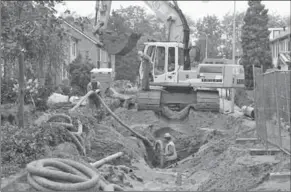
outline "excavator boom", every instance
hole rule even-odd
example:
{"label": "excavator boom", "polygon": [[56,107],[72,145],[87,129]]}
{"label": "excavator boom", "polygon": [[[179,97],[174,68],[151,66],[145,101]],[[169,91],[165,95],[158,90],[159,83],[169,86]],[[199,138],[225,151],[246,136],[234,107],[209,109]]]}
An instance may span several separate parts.
{"label": "excavator boom", "polygon": [[[102,0],[96,0],[96,4],[95,8],[96,12],[95,17],[95,23],[93,35],[97,36],[97,34],[99,39],[103,44],[102,48],[110,55],[125,55],[131,51],[134,47],[136,47],[137,42],[141,36],[141,34],[133,33],[120,35],[116,33],[107,31],[107,27],[110,14],[112,1]],[[103,56],[103,57],[100,58],[107,58]],[[103,53],[104,56],[106,53]]]}
{"label": "excavator boom", "polygon": [[144,2],[156,15],[158,19],[167,25],[168,31],[168,41],[177,42],[183,43],[184,31],[183,23],[178,13],[173,9],[173,5],[170,2],[166,1],[144,1]]}

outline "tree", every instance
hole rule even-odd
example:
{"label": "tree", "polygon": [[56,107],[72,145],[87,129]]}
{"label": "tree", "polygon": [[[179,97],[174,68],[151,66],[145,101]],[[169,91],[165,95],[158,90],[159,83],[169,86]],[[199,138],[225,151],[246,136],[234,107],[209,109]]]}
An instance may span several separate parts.
{"label": "tree", "polygon": [[[232,57],[233,31],[233,14],[231,13],[227,13],[223,18],[221,22],[222,26],[223,35],[222,42],[223,47],[221,51],[223,55],[225,55],[227,59],[231,59]],[[240,38],[241,27],[243,23],[243,19],[245,14],[245,12],[237,12],[236,15],[235,20],[236,18],[236,48],[240,48],[241,46],[241,36]]]}
{"label": "tree", "polygon": [[255,65],[257,67],[263,67],[263,71],[266,71],[267,69],[272,67],[272,60],[270,48],[269,43],[269,36],[270,32],[268,30],[268,9],[265,9],[265,7],[259,0],[253,1],[252,0],[248,2],[249,7],[244,18],[244,24],[242,28],[242,50],[243,48],[242,64],[244,65],[245,71],[246,87],[250,88],[253,87],[253,78],[252,65]]}
{"label": "tree", "polygon": [[196,29],[198,37],[204,37],[204,39],[206,34],[208,38],[208,44],[207,42],[208,48],[208,57],[217,57],[219,54],[219,47],[221,43],[221,39],[222,31],[221,24],[217,16],[213,15],[214,16],[208,16],[210,15],[203,17],[203,19],[199,19],[196,23]]}
{"label": "tree", "polygon": [[61,21],[54,15],[56,12],[53,8],[56,2],[54,1],[1,1],[2,5],[2,14],[1,47],[3,50],[3,55],[5,62],[5,68],[8,70],[15,71],[15,59],[19,55],[20,50],[24,50],[25,62],[29,70],[31,70],[31,74],[37,74],[38,79],[42,79],[41,84],[44,84],[45,74],[45,69],[55,74],[58,70],[60,65],[65,58],[65,32],[61,24]]}
{"label": "tree", "polygon": [[268,28],[280,28],[285,27],[289,25],[290,25],[290,16],[285,16],[285,17],[276,13],[273,13],[268,15],[269,20],[268,21]]}
{"label": "tree", "polygon": [[166,29],[165,24],[161,22],[153,15],[147,14],[145,10],[141,7],[137,6],[130,6],[126,8],[121,7],[120,9],[114,10],[113,9],[112,14],[108,22],[108,29],[121,34],[124,33],[129,33],[134,32],[143,34],[138,42],[136,48],[135,48],[125,56],[116,56],[116,79],[125,79],[133,81],[136,80],[136,74],[137,76],[140,61],[138,59],[138,53],[137,55],[138,50],[143,48],[143,43],[149,40],[149,39],[153,39],[159,41],[166,40]]}

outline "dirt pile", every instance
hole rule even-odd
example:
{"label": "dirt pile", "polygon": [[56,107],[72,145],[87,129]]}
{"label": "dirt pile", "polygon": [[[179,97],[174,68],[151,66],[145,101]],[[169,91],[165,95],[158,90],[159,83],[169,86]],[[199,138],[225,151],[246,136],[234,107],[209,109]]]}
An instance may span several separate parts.
{"label": "dirt pile", "polygon": [[[211,173],[212,173],[208,181],[207,181],[200,186],[200,190],[214,190],[212,189],[221,190],[231,190],[235,191],[244,190],[248,190],[254,187],[259,183],[263,181],[271,170],[273,165],[268,162],[256,164],[252,162],[248,164],[246,163],[241,163],[251,158],[248,154],[248,150],[244,150],[234,147],[227,147],[227,149],[223,149],[219,148],[223,152],[219,154],[212,152],[205,156],[201,156],[204,162],[194,168],[206,170]],[[207,159],[211,159],[207,164]]]}
{"label": "dirt pile", "polygon": [[98,170],[103,177],[108,181],[111,183],[117,184],[118,185],[124,188],[132,188],[133,186],[132,182],[142,182],[143,180],[137,176],[135,175],[134,170],[126,166],[122,165],[116,166],[106,164],[101,167]]}

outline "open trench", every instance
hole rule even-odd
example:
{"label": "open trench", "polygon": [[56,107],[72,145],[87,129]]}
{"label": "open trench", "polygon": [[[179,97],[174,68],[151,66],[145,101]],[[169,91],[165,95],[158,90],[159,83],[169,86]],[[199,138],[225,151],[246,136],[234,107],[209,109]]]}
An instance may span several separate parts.
{"label": "open trench", "polygon": [[[225,126],[227,118],[219,114],[198,112],[190,112],[189,117],[182,121],[171,121],[160,117],[150,111],[140,111],[138,112],[134,109],[130,110],[118,109],[115,112],[121,119],[129,124],[136,131],[147,137],[151,141],[162,140],[165,133],[170,133],[175,144],[178,156],[178,164],[173,164],[165,168],[161,168],[158,161],[147,154],[146,158],[138,160],[133,160],[131,166],[136,171],[134,171],[139,177],[143,179],[143,183],[132,181],[132,190],[161,190],[164,188],[159,188],[160,184],[164,182],[167,187],[171,187],[171,184],[167,186],[167,182],[175,182],[177,172],[172,170],[184,161],[193,158],[200,148],[206,145],[211,141],[219,140],[224,137],[223,130],[226,126]],[[113,119],[109,117],[102,122],[101,123],[109,125],[113,127],[125,137],[132,137],[132,134],[117,123],[115,123]],[[149,177],[148,175],[153,176],[153,177]],[[155,181],[152,181],[154,177]]]}
{"label": "open trench", "polygon": [[[224,190],[249,190],[263,182],[268,174],[279,161],[275,157],[270,160],[261,159],[257,160],[250,155],[248,151],[248,147],[263,147],[258,144],[245,146],[235,144],[235,139],[240,135],[244,136],[244,132],[247,132],[249,137],[254,137],[255,133],[253,128],[254,124],[248,121],[242,121],[243,117],[228,116],[223,114],[191,111],[187,119],[180,121],[170,121],[160,117],[149,111],[142,111],[118,109],[115,112],[122,120],[127,122],[136,131],[147,137],[151,141],[162,139],[165,133],[170,133],[176,146],[179,161],[165,168],[161,168],[158,163],[149,158],[133,159],[130,166],[137,177],[143,179],[140,181],[130,180],[131,187],[127,189],[137,191],[152,190],[150,191],[171,190],[182,191],[189,190],[193,191],[202,190],[211,190],[215,189]],[[127,138],[133,136],[110,118],[102,122],[106,124],[108,123],[115,129]]]}
{"label": "open trench", "polygon": [[[118,123],[112,117],[108,116],[101,120],[97,125],[93,122],[91,123],[94,127],[96,134],[93,135],[95,142],[93,142],[88,156],[95,161],[99,159],[122,150],[129,154],[133,151],[139,150],[135,156],[126,156],[115,160],[108,165],[103,166],[98,170],[109,182],[117,184],[123,187],[128,191],[141,191],[148,190],[153,191],[168,190],[177,191],[190,190],[194,191],[215,189],[238,190],[246,189],[262,180],[261,176],[271,169],[271,164],[247,165],[249,167],[237,165],[236,158],[241,158],[240,161],[245,161],[244,158],[248,157],[246,149],[240,149],[232,143],[235,139],[235,133],[239,130],[250,129],[246,126],[241,126],[241,122],[226,115],[203,112],[190,111],[188,118],[182,121],[170,121],[158,116],[151,111],[137,111],[134,109],[117,108],[114,112],[120,119],[130,126],[136,131],[146,137],[152,142],[159,139],[162,139],[165,133],[170,133],[176,146],[178,157],[178,163],[166,168],[160,168],[158,163],[147,152],[146,147],[127,130]],[[124,165],[130,168],[128,172],[121,171],[119,166],[123,167]]]}

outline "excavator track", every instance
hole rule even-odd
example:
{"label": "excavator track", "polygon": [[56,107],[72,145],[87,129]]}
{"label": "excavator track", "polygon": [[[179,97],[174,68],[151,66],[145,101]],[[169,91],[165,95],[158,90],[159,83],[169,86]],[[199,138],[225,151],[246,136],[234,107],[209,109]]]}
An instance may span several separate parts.
{"label": "excavator track", "polygon": [[219,112],[220,106],[219,97],[219,93],[217,90],[207,89],[199,89],[195,90],[191,89],[185,90],[177,90],[173,91],[173,88],[171,91],[159,90],[154,90],[139,92],[137,98],[138,106],[138,110],[152,110],[156,112],[161,112],[161,107],[166,106],[173,111],[179,111],[183,110],[186,106],[190,105],[194,105],[196,110],[200,111]]}

